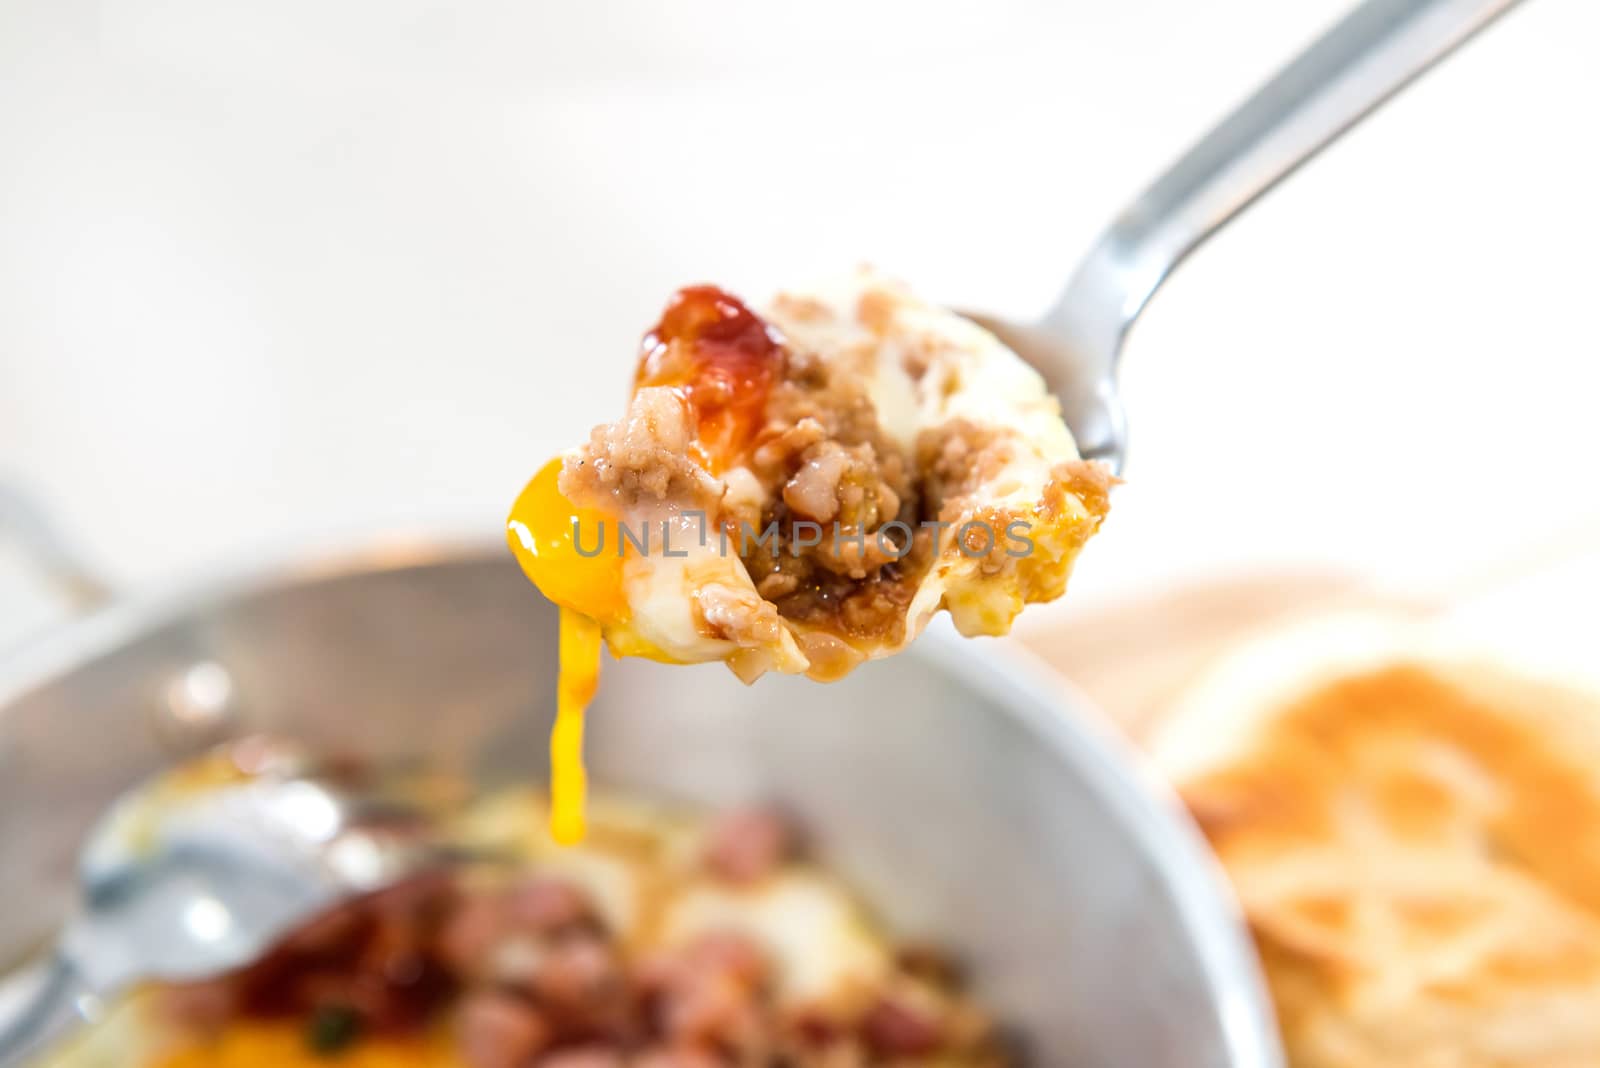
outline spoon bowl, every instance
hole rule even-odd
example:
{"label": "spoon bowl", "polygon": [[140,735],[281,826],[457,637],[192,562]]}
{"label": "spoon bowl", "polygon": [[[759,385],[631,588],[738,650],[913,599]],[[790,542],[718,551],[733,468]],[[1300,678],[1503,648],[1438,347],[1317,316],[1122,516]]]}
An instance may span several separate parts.
{"label": "spoon bowl", "polygon": [[[259,771],[195,782],[191,765],[148,781],[119,800],[91,833],[79,863],[80,907],[64,927],[30,1005],[0,1037],[0,1066],[22,1065],[99,1010],[98,1005],[144,980],[191,981],[215,976],[255,960],[290,931],[344,899],[397,881],[448,859],[424,811],[344,777],[324,775],[288,747],[274,748],[264,759],[260,745],[248,745]],[[208,768],[225,767],[221,753],[201,765]]]}

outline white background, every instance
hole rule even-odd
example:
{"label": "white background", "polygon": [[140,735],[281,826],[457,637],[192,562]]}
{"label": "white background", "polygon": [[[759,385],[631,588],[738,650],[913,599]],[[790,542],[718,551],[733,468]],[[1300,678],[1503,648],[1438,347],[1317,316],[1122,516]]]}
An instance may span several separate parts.
{"label": "white background", "polygon": [[[1346,7],[1340,0],[1071,0],[988,2],[423,3],[416,0],[6,0],[0,4],[0,476],[29,485],[119,585],[147,586],[294,542],[339,540],[387,526],[468,528],[496,538],[508,501],[544,458],[619,409],[638,336],[676,284],[710,279],[752,296],[866,259],[951,303],[1022,315],[1044,307],[1100,225],[1161,166]],[[1441,587],[1509,560],[1600,542],[1600,331],[1594,251],[1600,244],[1600,5],[1590,0],[1531,0],[1253,210],[1182,269],[1132,337],[1124,375],[1135,453],[1105,532],[1081,564],[1073,610],[1160,585],[1285,565],[1342,569],[1397,589]]]}

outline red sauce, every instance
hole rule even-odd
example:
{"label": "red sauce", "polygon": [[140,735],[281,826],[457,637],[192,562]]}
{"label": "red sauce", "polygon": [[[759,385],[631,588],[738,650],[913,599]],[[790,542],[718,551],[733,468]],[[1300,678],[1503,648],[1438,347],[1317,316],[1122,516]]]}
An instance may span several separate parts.
{"label": "red sauce", "polygon": [[657,325],[644,336],[634,387],[673,386],[681,388],[697,414],[699,440],[715,471],[741,452],[762,423],[769,390],[782,373],[785,351],[780,334],[737,298],[715,286],[687,286],[675,294]]}

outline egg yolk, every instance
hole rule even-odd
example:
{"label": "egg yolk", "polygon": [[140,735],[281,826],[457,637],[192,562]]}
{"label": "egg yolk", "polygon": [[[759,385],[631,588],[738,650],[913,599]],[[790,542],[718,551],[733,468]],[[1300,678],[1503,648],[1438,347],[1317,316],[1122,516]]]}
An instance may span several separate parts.
{"label": "egg yolk", "polygon": [[560,458],[550,461],[530,482],[514,504],[508,522],[508,543],[528,578],[561,609],[556,721],[550,741],[551,784],[550,833],[559,844],[576,844],[585,836],[586,773],[583,762],[584,713],[597,688],[603,623],[625,618],[620,558],[603,531],[608,516],[598,510],[578,508],[559,491]]}
{"label": "egg yolk", "polygon": [[507,524],[508,543],[524,572],[549,600],[605,623],[622,619],[626,608],[622,590],[622,560],[616,550],[616,523],[604,511],[577,507],[559,491],[558,481],[563,461],[558,457],[546,464],[524,489],[513,505]]}
{"label": "egg yolk", "polygon": [[303,1025],[271,1021],[234,1024],[210,1041],[196,1043],[157,1059],[156,1068],[323,1068],[333,1062],[344,1068],[458,1068],[462,1063],[456,1054],[456,1045],[448,1033],[401,1037],[372,1036],[339,1053],[336,1058],[312,1050],[306,1041]]}

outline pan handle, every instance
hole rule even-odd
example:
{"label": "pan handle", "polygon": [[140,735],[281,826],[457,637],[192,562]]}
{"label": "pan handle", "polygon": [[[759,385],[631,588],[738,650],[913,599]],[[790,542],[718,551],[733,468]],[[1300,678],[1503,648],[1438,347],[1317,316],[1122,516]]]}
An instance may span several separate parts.
{"label": "pan handle", "polygon": [[67,607],[80,614],[113,600],[113,591],[83,559],[32,497],[12,484],[0,482],[0,547],[11,547],[19,551],[24,564],[55,592]]}

